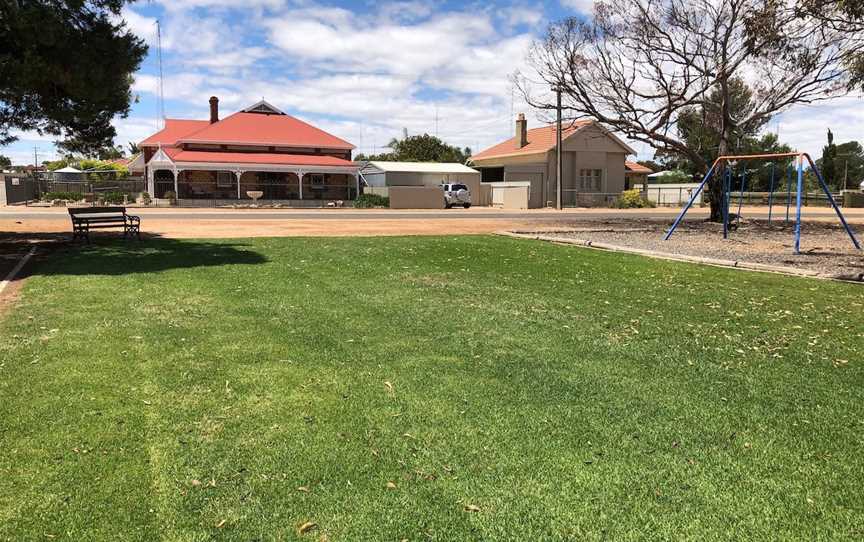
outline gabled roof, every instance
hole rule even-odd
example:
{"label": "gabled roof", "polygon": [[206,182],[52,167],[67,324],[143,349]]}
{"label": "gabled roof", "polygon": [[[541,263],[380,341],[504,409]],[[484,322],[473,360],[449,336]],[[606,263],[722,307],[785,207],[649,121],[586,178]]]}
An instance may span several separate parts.
{"label": "gabled roof", "polygon": [[627,172],[637,173],[642,174],[642,173],[647,174],[651,174],[654,172],[651,169],[638,163],[629,161],[625,161],[625,167]]}
{"label": "gabled roof", "polygon": [[[516,136],[503,142],[486,149],[472,156],[472,160],[544,153],[556,147],[556,128],[554,124],[546,126],[527,130],[527,144],[523,147],[517,149]],[[586,120],[563,124],[562,139],[566,139],[584,127],[589,125],[594,121]]]}
{"label": "gabled roof", "polygon": [[206,127],[178,138],[177,143],[251,145],[318,148],[327,149],[354,150],[354,145],[289,115],[281,114],[268,114],[237,112],[213,124],[207,123]]}
{"label": "gabled roof", "polygon": [[[542,154],[554,149],[556,145],[556,129],[555,124],[527,130],[527,144],[521,148],[517,148],[515,136],[505,141],[472,156],[470,160],[486,160],[494,158],[538,154]],[[607,129],[593,120],[584,119],[566,122],[562,126],[562,141],[567,139],[589,126],[595,125],[630,154],[635,154],[634,150]]]}
{"label": "gabled roof", "polygon": [[242,110],[242,112],[258,113],[273,114],[285,115],[285,113],[268,102],[262,99],[258,102]]}
{"label": "gabled roof", "polygon": [[139,146],[146,146],[155,147],[161,145],[168,146],[176,144],[177,140],[192,133],[202,129],[210,125],[209,121],[180,119],[165,119],[165,127],[161,130],[139,143]]}
{"label": "gabled roof", "polygon": [[378,170],[384,172],[436,173],[445,174],[473,173],[479,173],[478,171],[460,163],[443,163],[421,162],[399,162],[377,161],[370,161],[363,167],[364,171],[369,171]]}

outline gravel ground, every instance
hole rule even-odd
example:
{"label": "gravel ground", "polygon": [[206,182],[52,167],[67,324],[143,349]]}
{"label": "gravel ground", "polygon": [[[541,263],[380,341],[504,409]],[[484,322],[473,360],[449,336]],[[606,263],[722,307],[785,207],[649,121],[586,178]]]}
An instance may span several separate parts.
{"label": "gravel ground", "polygon": [[[543,233],[550,236],[604,243],[627,247],[677,254],[800,268],[838,276],[857,276],[864,272],[864,251],[855,250],[844,229],[838,224],[814,222],[802,224],[801,255],[793,254],[793,225],[775,224],[769,225],[763,220],[742,220],[739,229],[731,231],[727,240],[722,239],[722,225],[700,221],[684,222],[668,242],[661,239],[669,225],[669,221],[633,220],[622,221],[616,220],[582,224],[568,224],[568,228],[552,231],[540,229],[522,233]],[[858,225],[856,235],[864,243],[864,230]]]}

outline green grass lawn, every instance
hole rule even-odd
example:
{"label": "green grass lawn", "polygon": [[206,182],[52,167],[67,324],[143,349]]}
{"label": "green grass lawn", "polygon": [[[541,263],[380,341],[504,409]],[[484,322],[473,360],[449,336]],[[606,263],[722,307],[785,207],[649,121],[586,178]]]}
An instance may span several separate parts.
{"label": "green grass lawn", "polygon": [[[105,243],[57,254],[27,281],[17,306],[0,319],[0,540],[576,540],[691,540],[862,539],[864,522],[864,289],[859,286],[689,265],[505,238],[268,239],[208,242],[153,240],[140,244]],[[300,524],[317,524],[299,535]]]}

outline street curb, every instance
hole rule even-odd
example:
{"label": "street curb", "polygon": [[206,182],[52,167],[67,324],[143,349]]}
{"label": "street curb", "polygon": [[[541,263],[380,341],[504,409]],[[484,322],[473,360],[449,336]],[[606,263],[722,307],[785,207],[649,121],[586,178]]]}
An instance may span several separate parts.
{"label": "street curb", "polygon": [[864,272],[857,275],[839,275],[823,273],[816,271],[785,266],[777,266],[752,262],[692,256],[635,248],[588,240],[563,238],[540,234],[509,231],[499,231],[494,234],[521,239],[528,239],[583,247],[607,251],[629,253],[659,259],[692,263],[752,271],[763,272],[826,280],[832,280],[860,284],[864,284]]}
{"label": "street curb", "polygon": [[14,281],[18,274],[24,266],[36,252],[37,248],[34,246],[22,257],[4,279],[0,283],[0,294]]}

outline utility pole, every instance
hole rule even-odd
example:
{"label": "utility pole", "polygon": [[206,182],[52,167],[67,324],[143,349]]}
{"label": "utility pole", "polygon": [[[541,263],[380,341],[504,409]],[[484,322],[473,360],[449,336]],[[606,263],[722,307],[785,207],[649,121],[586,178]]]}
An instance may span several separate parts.
{"label": "utility pole", "polygon": [[562,144],[562,114],[561,91],[560,85],[553,88],[556,93],[556,109],[557,113],[556,130],[556,210],[562,210],[562,177],[563,167]]}

